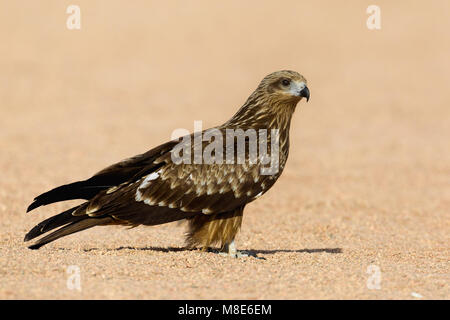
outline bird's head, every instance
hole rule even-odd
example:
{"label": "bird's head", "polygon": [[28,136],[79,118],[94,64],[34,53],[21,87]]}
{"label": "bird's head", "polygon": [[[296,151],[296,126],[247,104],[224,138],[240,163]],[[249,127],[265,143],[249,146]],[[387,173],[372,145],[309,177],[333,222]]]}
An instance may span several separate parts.
{"label": "bird's head", "polygon": [[282,117],[288,126],[290,122],[290,118],[294,111],[298,102],[303,98],[309,100],[310,94],[306,79],[301,75],[294,71],[285,70],[272,73],[268,75],[262,80],[257,88],[248,98],[244,104],[232,118],[225,124],[227,126],[252,127],[272,124],[274,119]]}
{"label": "bird's head", "polygon": [[297,72],[288,70],[283,70],[272,73],[268,75],[263,79],[258,87],[257,91],[264,94],[273,101],[289,103],[296,103],[305,97],[309,102],[310,94],[307,84],[307,80]]}

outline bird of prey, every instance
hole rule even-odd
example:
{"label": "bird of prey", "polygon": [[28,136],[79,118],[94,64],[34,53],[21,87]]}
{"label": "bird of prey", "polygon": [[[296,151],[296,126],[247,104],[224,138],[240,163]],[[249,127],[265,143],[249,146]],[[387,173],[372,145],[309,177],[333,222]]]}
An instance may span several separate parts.
{"label": "bird of prey", "polygon": [[[256,135],[258,142],[267,142],[268,149],[276,150],[276,170],[264,174],[262,157],[252,158],[246,148],[251,149],[249,136],[244,136],[244,150],[238,145],[239,139],[231,139],[231,152],[226,148],[227,156],[231,154],[231,160],[236,156],[243,156],[240,161],[214,161],[210,163],[182,161],[173,157],[175,148],[180,145],[180,140],[175,139],[134,157],[129,158],[105,168],[87,180],[75,182],[55,188],[36,197],[28,208],[27,212],[41,206],[56,202],[74,199],[85,199],[83,203],[45,220],[34,227],[26,235],[23,241],[29,241],[57,228],[51,233],[42,237],[28,248],[35,249],[64,236],[96,226],[115,225],[123,225],[133,227],[140,225],[156,225],[185,219],[189,223],[186,238],[189,248],[201,247],[205,250],[212,245],[219,244],[222,254],[237,257],[242,254],[236,250],[234,239],[241,226],[244,207],[269,190],[282,173],[288,156],[289,148],[289,130],[292,116],[299,101],[305,98],[308,102],[310,95],[306,79],[296,71],[282,70],[267,75],[234,116],[222,125],[213,128],[216,133],[221,133],[225,136],[234,130],[267,130],[265,135]],[[194,143],[190,144],[186,152],[190,161],[199,143],[204,147],[208,141],[202,139],[195,141],[194,133],[183,138],[194,138]],[[214,157],[221,155],[215,152]]]}

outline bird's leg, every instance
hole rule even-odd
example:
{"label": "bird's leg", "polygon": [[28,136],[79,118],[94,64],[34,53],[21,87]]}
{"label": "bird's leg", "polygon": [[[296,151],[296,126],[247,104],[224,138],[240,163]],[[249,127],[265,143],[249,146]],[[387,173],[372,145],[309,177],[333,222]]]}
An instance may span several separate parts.
{"label": "bird's leg", "polygon": [[249,256],[247,253],[238,251],[236,248],[234,239],[229,243],[225,244],[223,251],[219,253],[219,254],[223,256],[227,256],[235,258],[247,257]]}

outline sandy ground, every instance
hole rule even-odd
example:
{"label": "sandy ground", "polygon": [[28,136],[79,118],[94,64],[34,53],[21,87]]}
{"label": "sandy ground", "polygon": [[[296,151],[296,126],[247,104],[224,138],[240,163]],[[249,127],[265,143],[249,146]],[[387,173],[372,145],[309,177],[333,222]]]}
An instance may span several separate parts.
{"label": "sandy ground", "polygon": [[[449,299],[450,123],[450,3],[446,1],[375,1],[381,8],[381,30],[368,30],[366,8],[373,1],[313,1],[167,1],[76,1],[81,9],[81,30],[66,29],[66,8],[72,1],[3,1],[0,5],[0,298],[7,299],[123,299],[221,299],[323,299]],[[38,222],[73,205],[76,201],[51,205],[26,214],[25,209],[34,196],[55,186],[85,178],[108,165],[168,140],[174,128],[193,129],[193,120],[203,120],[205,127],[222,123],[232,115],[267,73],[281,69],[296,69],[310,81],[311,101],[300,105],[292,121],[290,158],[282,178],[266,195],[246,208],[242,230],[237,239],[239,248],[255,253],[258,258],[232,259],[184,249],[183,227],[175,224],[129,230],[120,227],[96,228],[59,240],[37,251],[28,250],[22,240],[25,233]],[[81,291],[67,288],[67,267],[73,265],[80,269]]]}

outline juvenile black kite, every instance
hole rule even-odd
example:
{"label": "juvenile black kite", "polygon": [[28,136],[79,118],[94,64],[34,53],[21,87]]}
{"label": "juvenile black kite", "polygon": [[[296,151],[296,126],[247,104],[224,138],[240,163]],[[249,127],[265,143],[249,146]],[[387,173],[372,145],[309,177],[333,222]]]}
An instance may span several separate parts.
{"label": "juvenile black kite", "polygon": [[[232,118],[222,125],[214,128],[216,132],[222,133],[224,138],[220,145],[224,147],[221,163],[217,160],[221,154],[214,152],[215,163],[199,163],[194,161],[174,161],[173,154],[180,141],[174,140],[163,144],[147,152],[122,161],[106,168],[86,180],[64,185],[37,196],[26,211],[55,202],[76,199],[85,199],[86,202],[43,221],[26,234],[24,241],[28,241],[55,229],[60,228],[43,237],[28,248],[36,249],[61,237],[96,226],[113,225],[137,226],[142,225],[156,225],[184,219],[188,220],[187,244],[192,247],[200,246],[205,249],[214,244],[219,244],[225,253],[235,257],[241,255],[235,248],[234,239],[241,225],[244,207],[270,189],[283,171],[289,153],[289,130],[291,119],[297,104],[303,97],[309,100],[309,91],[304,77],[293,71],[278,71],[266,76],[244,104]],[[274,163],[264,164],[259,155],[256,162],[251,157],[250,135],[243,140],[232,138],[231,158],[243,154],[239,141],[245,145],[243,161],[225,161],[225,155],[230,155],[230,149],[224,137],[239,129],[247,133],[253,130],[260,132],[266,130],[266,135],[255,135],[258,143],[265,142],[268,150],[266,154],[271,155],[270,150],[277,150]],[[193,138],[188,151],[190,160],[196,144],[193,134],[188,138]],[[264,172],[263,168],[275,163],[275,171]],[[206,147],[208,141],[199,140],[202,147]]]}

